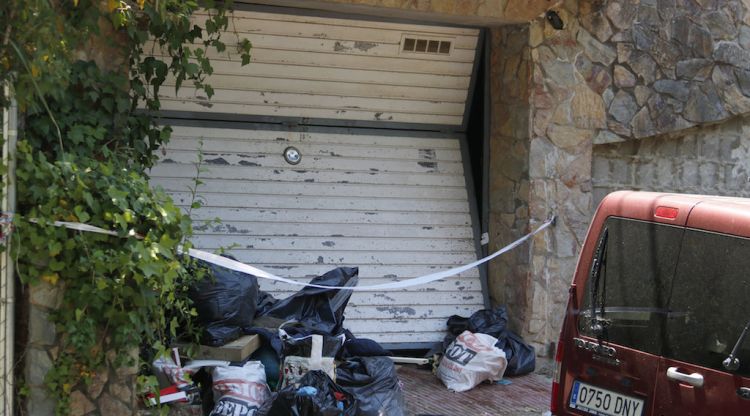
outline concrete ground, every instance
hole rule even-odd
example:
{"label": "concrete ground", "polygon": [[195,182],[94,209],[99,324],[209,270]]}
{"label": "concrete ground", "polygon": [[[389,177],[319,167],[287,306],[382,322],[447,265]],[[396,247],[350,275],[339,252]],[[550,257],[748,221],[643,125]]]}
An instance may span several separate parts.
{"label": "concrete ground", "polygon": [[428,415],[433,416],[540,416],[549,409],[551,378],[541,374],[531,374],[523,376],[505,378],[511,383],[507,385],[490,384],[484,383],[467,392],[457,393],[449,391],[429,369],[424,369],[411,365],[403,365],[398,368],[399,378],[403,384],[408,416]]}

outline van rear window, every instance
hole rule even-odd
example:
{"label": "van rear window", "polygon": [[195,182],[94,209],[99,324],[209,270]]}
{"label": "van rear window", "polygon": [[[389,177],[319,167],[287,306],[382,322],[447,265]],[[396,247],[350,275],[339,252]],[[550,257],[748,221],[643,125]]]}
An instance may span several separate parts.
{"label": "van rear window", "polygon": [[[700,230],[688,229],[661,224],[611,217],[605,223],[607,242],[598,287],[593,287],[593,280],[590,276],[584,286],[584,301],[578,319],[578,327],[581,334],[601,338],[605,341],[696,365],[723,371],[722,362],[730,354],[750,316],[750,239]],[[750,376],[750,335],[737,352],[741,367],[735,373],[746,377]],[[605,329],[598,333],[592,329],[592,316],[598,319]]]}
{"label": "van rear window", "polygon": [[[578,323],[579,331],[583,334],[654,354],[662,354],[668,339],[666,324],[671,315],[668,306],[670,292],[678,258],[684,228],[629,219],[611,217],[604,223],[607,230],[606,254],[603,258],[598,287],[594,287],[590,276],[584,288],[584,300]],[[596,317],[604,327],[603,331],[598,333],[592,329],[592,316]],[[603,233],[599,236],[600,242],[603,237]]]}
{"label": "van rear window", "polygon": [[[670,319],[665,347],[665,355],[671,358],[706,367],[724,371],[722,361],[728,356],[741,334],[750,317],[750,239],[698,230],[688,229],[685,234],[670,304],[671,310],[683,312],[684,319]],[[735,373],[750,377],[750,337],[747,338],[739,350],[740,368]]]}

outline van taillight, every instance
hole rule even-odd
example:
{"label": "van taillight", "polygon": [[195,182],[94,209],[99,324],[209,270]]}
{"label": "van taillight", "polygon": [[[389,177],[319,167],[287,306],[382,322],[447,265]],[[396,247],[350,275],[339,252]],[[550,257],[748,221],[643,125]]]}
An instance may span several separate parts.
{"label": "van taillight", "polygon": [[656,217],[668,219],[673,219],[677,218],[679,212],[678,208],[663,206],[659,206],[655,209],[654,216]]}
{"label": "van taillight", "polygon": [[550,411],[552,415],[556,415],[559,410],[558,406],[559,402],[559,398],[562,393],[561,390],[560,383],[562,375],[561,372],[561,365],[564,355],[563,338],[562,340],[562,333],[558,341],[555,359],[555,368],[552,383],[551,396]]}

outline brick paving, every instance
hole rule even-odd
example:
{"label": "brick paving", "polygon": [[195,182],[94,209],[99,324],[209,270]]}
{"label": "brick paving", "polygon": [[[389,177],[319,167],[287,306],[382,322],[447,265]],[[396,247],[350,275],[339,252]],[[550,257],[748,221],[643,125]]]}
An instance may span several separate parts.
{"label": "brick paving", "polygon": [[399,378],[403,384],[408,416],[428,415],[443,416],[502,416],[506,415],[521,416],[540,416],[549,409],[549,397],[551,385],[551,379],[545,375],[531,374],[519,377],[506,378],[512,383],[508,385],[482,384],[467,392],[457,393],[449,391],[431,371],[410,365],[403,365],[398,368]]}

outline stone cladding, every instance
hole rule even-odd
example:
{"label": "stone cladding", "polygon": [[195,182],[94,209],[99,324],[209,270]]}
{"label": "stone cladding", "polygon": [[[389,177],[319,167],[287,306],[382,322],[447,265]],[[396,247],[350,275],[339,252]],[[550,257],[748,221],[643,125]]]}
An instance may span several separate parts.
{"label": "stone cladding", "polygon": [[[555,10],[566,26],[556,31],[548,21],[540,18],[532,22],[528,31],[532,62],[531,123],[531,140],[529,148],[530,225],[537,224],[555,212],[559,220],[554,230],[538,237],[531,251],[530,280],[525,299],[531,299],[525,312],[523,333],[543,353],[557,339],[578,254],[597,200],[607,190],[625,187],[687,192],[733,193],[739,186],[734,175],[744,172],[741,161],[708,159],[700,155],[693,157],[690,143],[699,142],[708,149],[725,139],[697,138],[691,129],[721,136],[725,131],[738,131],[737,123],[747,126],[747,119],[739,117],[750,112],[750,0],[567,0]],[[671,159],[672,168],[663,168],[669,158],[649,159],[646,153],[651,149],[665,152],[674,147],[677,155]],[[668,170],[673,180],[661,184],[654,181],[653,172],[662,173]],[[726,122],[728,126],[710,130],[705,127]],[[636,162],[630,157],[635,148],[642,157]]]}
{"label": "stone cladding", "polygon": [[632,141],[594,146],[593,174],[594,202],[598,204],[607,193],[620,189],[750,197],[750,119],[739,117],[722,124],[691,130],[684,134],[668,137]]}

